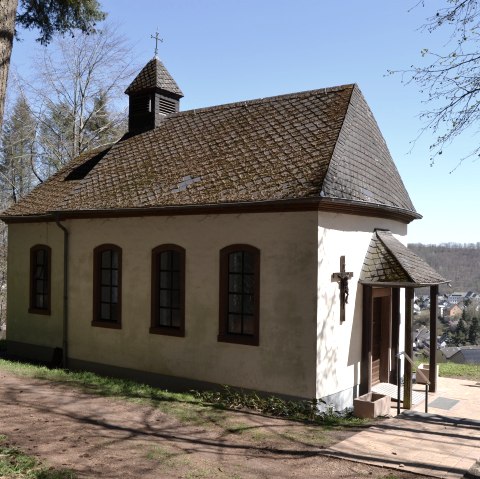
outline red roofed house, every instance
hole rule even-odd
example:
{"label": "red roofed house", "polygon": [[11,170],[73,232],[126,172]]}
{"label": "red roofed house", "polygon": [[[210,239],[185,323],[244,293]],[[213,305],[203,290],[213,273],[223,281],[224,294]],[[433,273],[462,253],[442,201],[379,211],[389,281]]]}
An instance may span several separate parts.
{"label": "red roofed house", "polygon": [[351,405],[353,398],[380,382],[395,382],[396,353],[403,349],[413,309],[413,287],[431,286],[433,296],[442,278],[405,247],[408,222],[421,217],[415,210],[374,118],[358,86],[348,85],[180,112],[181,90],[157,58],[150,61],[129,86],[129,131],[117,144],[80,156],[2,214],[9,227],[7,348],[11,355],[49,361],[61,349],[64,365],[156,382],[172,388],[207,387],[224,384],[297,398],[322,398],[340,408]]}

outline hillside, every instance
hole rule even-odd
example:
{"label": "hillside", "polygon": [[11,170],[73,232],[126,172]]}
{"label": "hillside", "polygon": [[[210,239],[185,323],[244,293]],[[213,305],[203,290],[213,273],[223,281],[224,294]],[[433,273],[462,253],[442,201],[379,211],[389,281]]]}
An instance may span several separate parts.
{"label": "hillside", "polygon": [[441,292],[465,291],[472,290],[480,293],[480,243],[472,244],[462,244],[452,243],[437,245],[426,245],[415,243],[407,245],[408,247],[451,282],[452,288],[445,286],[441,287]]}

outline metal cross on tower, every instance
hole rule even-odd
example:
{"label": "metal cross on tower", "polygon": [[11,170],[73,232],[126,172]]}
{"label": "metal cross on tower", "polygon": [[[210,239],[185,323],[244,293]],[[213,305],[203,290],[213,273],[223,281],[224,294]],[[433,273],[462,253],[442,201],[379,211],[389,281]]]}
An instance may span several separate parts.
{"label": "metal cross on tower", "polygon": [[345,306],[348,302],[349,291],[348,284],[348,280],[353,277],[353,272],[345,272],[345,256],[340,256],[340,273],[332,273],[332,281],[339,282],[340,288],[340,321],[342,324],[345,320]]}
{"label": "metal cross on tower", "polygon": [[162,44],[163,43],[163,39],[159,37],[159,35],[158,28],[155,34],[156,35],[151,35],[152,40],[153,39],[155,39],[156,43],[155,50],[155,57],[157,57],[158,53],[158,44],[159,40]]}

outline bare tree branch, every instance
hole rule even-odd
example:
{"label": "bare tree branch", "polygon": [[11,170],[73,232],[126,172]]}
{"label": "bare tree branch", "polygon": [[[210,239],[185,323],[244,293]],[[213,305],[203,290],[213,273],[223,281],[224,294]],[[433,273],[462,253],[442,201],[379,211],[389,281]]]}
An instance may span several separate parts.
{"label": "bare tree branch", "polygon": [[[389,73],[401,73],[404,84],[416,84],[425,98],[423,102],[425,107],[419,116],[425,122],[421,134],[430,130],[436,137],[430,147],[432,164],[442,154],[443,150],[469,129],[473,129],[475,133],[479,134],[480,106],[480,4],[475,0],[449,0],[444,7],[439,8],[434,14],[427,18],[425,24],[419,30],[429,33],[440,31],[448,33],[448,40],[443,51],[431,51],[425,47],[421,53],[427,63],[420,66],[412,65],[409,69],[397,71],[389,71]],[[460,160],[460,162],[473,155],[480,156],[480,146],[473,149],[470,154]],[[427,3],[422,0],[416,4],[414,8]]]}

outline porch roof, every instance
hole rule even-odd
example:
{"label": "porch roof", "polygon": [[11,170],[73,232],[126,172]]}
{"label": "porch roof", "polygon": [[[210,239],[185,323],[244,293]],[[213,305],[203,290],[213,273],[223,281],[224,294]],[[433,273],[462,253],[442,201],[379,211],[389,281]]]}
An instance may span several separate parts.
{"label": "porch roof", "polygon": [[449,282],[432,268],[421,258],[410,250],[394,237],[390,231],[376,230],[373,234],[364,262],[360,278],[360,283],[375,286],[420,287],[431,286]]}

